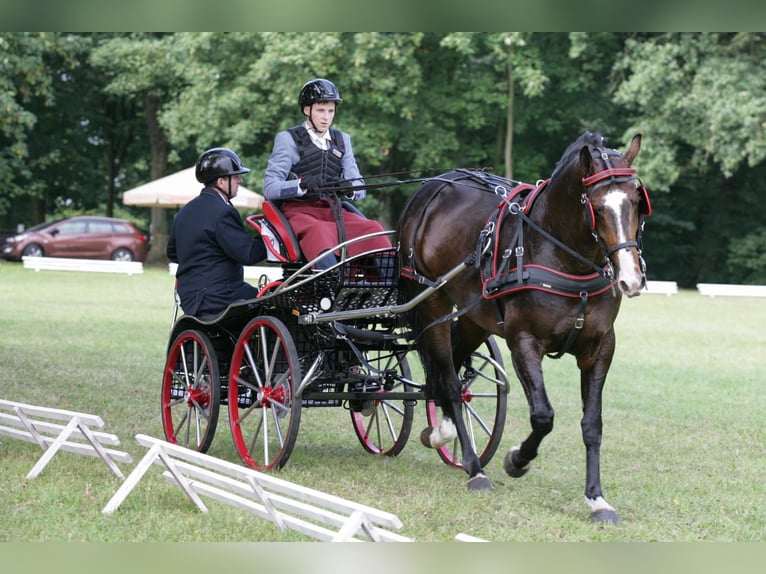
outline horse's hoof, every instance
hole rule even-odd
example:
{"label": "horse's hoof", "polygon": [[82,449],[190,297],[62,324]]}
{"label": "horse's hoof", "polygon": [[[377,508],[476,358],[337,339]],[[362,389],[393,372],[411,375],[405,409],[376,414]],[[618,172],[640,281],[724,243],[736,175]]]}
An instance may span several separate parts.
{"label": "horse's hoof", "polygon": [[492,492],[493,490],[490,480],[483,474],[478,474],[468,480],[467,487],[469,491],[488,492]]}
{"label": "horse's hoof", "polygon": [[522,467],[516,466],[513,461],[513,454],[519,450],[517,447],[512,447],[506,454],[503,460],[503,466],[507,474],[512,477],[517,478],[524,476],[528,472],[530,465],[528,464]]}
{"label": "horse's hoof", "polygon": [[620,523],[620,519],[615,511],[610,509],[600,509],[592,512],[590,518],[592,522],[618,524]]}
{"label": "horse's hoof", "polygon": [[423,445],[428,448],[433,448],[430,441],[430,437],[433,430],[432,427],[427,427],[423,429],[420,435],[420,440]]}

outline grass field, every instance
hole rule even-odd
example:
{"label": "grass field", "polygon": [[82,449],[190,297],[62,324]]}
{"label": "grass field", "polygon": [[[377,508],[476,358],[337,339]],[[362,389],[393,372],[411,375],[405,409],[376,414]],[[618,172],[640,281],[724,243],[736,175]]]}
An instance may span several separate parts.
{"label": "grass field", "polygon": [[[623,522],[618,525],[591,524],[583,499],[584,466],[577,373],[572,358],[545,362],[549,394],[556,412],[556,424],[527,476],[510,479],[502,469],[502,455],[528,433],[527,410],[519,385],[513,379],[506,427],[500,449],[486,470],[496,490],[490,494],[468,493],[463,472],[448,467],[413,437],[397,458],[377,458],[363,451],[352,430],[348,413],[342,409],[305,409],[296,446],[280,477],[395,513],[405,523],[401,533],[422,542],[448,541],[461,532],[492,541],[762,541],[766,539],[766,447],[764,373],[766,369],[766,298],[706,298],[686,290],[675,296],[647,295],[624,302],[617,326],[618,347],[605,392],[602,479],[606,499],[617,509]],[[138,432],[163,437],[159,414],[160,378],[171,317],[173,279],[165,269],[149,268],[140,276],[66,272],[32,272],[12,263],[0,263],[0,398],[99,414],[137,461],[144,453],[131,438]],[[95,542],[143,541],[176,542],[305,541],[300,534],[280,532],[269,523],[211,500],[209,514],[203,514],[156,472],[145,477],[112,517],[100,513],[120,483],[99,460],[61,452],[32,482],[24,478],[42,452],[31,444],[0,437],[0,541]],[[209,454],[238,462],[224,415]],[[419,404],[412,435],[424,427],[425,415]]]}

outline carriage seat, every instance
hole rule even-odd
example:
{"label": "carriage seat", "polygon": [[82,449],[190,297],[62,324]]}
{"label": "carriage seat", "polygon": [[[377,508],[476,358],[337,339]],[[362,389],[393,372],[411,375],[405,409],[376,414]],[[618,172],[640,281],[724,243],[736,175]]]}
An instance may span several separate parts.
{"label": "carriage seat", "polygon": [[299,242],[286,217],[276,204],[270,201],[264,201],[262,205],[262,213],[249,216],[246,220],[262,237],[267,251],[267,261],[286,263],[300,263],[305,261]]}

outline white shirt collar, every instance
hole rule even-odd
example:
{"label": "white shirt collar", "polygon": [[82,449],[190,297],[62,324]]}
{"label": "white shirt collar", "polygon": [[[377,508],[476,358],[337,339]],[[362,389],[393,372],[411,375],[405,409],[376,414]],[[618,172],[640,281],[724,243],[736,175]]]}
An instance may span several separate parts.
{"label": "white shirt collar", "polygon": [[231,201],[228,198],[225,194],[216,188],[210,187],[224,202],[230,205],[232,205]]}
{"label": "white shirt collar", "polygon": [[309,123],[308,121],[304,122],[304,126],[307,130],[313,143],[318,147],[323,150],[328,149],[331,138],[330,134],[329,129],[323,134],[319,135]]}

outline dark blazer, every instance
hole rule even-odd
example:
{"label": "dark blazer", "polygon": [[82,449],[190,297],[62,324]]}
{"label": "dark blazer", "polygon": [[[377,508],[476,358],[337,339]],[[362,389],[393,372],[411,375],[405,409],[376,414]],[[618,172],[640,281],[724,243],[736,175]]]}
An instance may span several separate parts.
{"label": "dark blazer", "polygon": [[204,188],[199,195],[184,206],[176,215],[166,249],[168,259],[178,264],[176,275],[178,283],[177,288],[183,310],[187,314],[198,316],[218,314],[234,301],[253,298],[258,294],[256,288],[244,281],[243,265],[252,265],[266,258],[266,251],[262,237],[251,237],[246,231],[238,211],[211,188]]}

